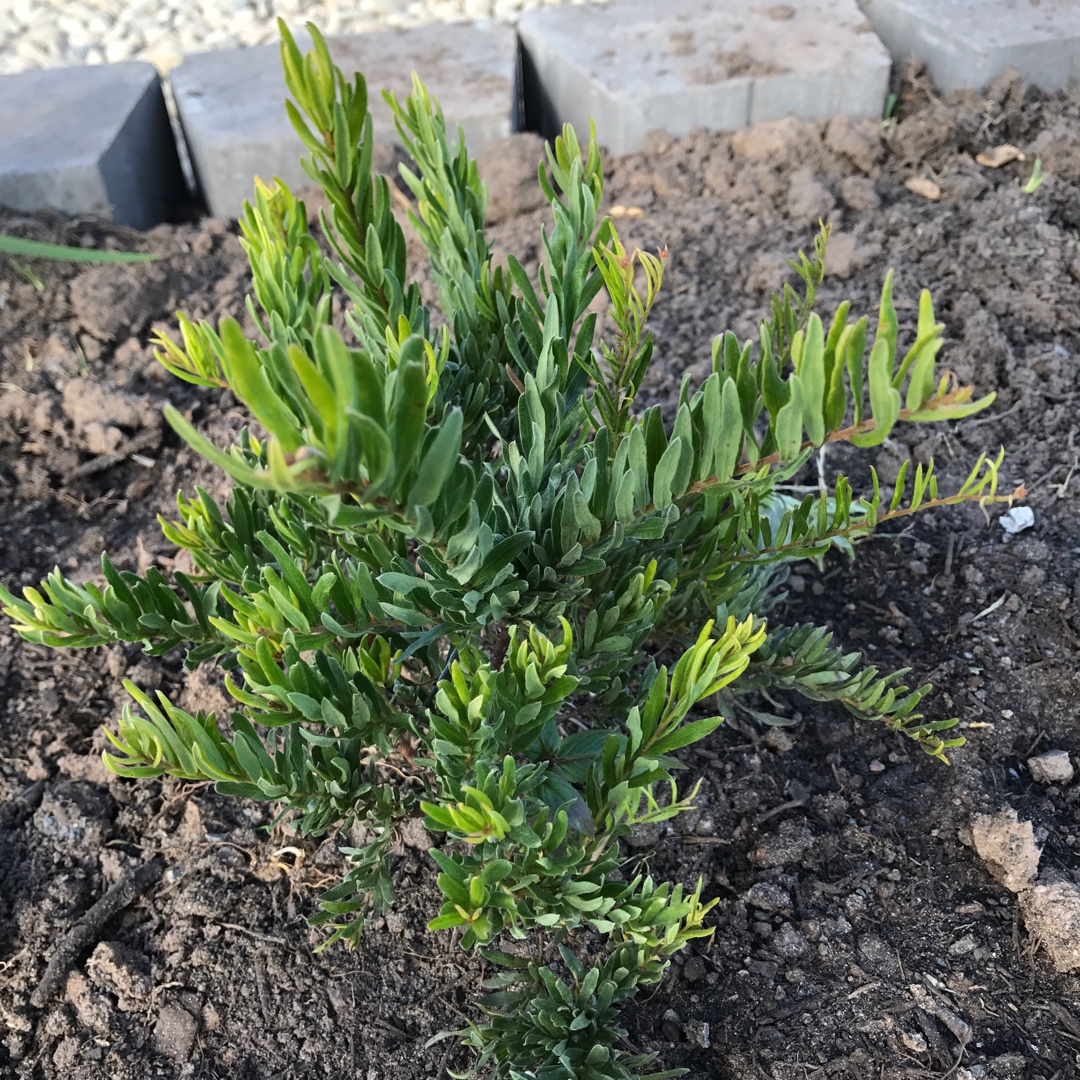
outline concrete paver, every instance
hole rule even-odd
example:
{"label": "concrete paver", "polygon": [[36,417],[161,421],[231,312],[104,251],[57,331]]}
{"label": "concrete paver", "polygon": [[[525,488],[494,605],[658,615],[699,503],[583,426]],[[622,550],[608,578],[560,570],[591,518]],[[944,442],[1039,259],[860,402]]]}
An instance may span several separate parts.
{"label": "concrete paver", "polygon": [[[255,175],[267,181],[276,176],[291,186],[310,186],[298,160],[307,153],[288,120],[283,105],[287,94],[277,45],[191,55],[171,73],[170,80],[198,182],[212,214],[235,217],[252,194]],[[361,70],[367,79],[376,143],[387,144],[397,141],[390,112],[380,95],[384,88],[403,96],[410,91],[412,71],[418,72],[442,106],[452,140],[456,126],[461,124],[472,153],[515,130],[517,115],[517,41],[512,27],[491,23],[461,23],[327,39],[333,58],[346,74]]]}
{"label": "concrete paver", "polygon": [[183,194],[184,184],[159,77],[153,66],[138,61],[114,65],[30,71],[0,77],[0,205],[26,213],[48,208],[71,214],[99,214],[125,225],[147,229],[167,218]]}
{"label": "concrete paver", "polygon": [[912,55],[922,61],[939,89],[946,92],[963,88],[980,89],[1011,68],[1018,70],[1025,80],[1051,93],[1061,89],[1080,76],[1080,5],[1074,0],[859,0],[874,29],[899,63]]}
{"label": "concrete paver", "polygon": [[525,14],[519,23],[530,124],[550,135],[566,120],[584,133],[591,115],[596,121],[599,140],[616,154],[638,150],[649,130],[660,129],[678,137],[697,127],[724,132],[788,115],[813,119],[839,115],[880,118],[886,96],[891,60],[853,0],[819,0],[753,5],[738,0],[621,0],[611,5],[549,8]]}

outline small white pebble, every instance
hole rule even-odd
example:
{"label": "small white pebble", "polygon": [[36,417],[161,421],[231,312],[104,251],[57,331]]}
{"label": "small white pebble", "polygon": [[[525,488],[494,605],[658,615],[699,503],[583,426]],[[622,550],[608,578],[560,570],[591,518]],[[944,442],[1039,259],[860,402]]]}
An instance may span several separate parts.
{"label": "small white pebble", "polygon": [[106,61],[110,63],[117,63],[129,59],[133,54],[134,50],[132,44],[126,41],[110,41],[105,44],[104,53]]}
{"label": "small white pebble", "polygon": [[1028,759],[1027,764],[1033,780],[1043,784],[1068,784],[1072,782],[1074,775],[1074,769],[1067,751],[1063,750],[1052,750]]}
{"label": "small white pebble", "polygon": [[1001,516],[999,523],[1006,533],[1013,535],[1033,527],[1035,523],[1035,516],[1033,510],[1026,506],[1018,506],[1011,509]]}

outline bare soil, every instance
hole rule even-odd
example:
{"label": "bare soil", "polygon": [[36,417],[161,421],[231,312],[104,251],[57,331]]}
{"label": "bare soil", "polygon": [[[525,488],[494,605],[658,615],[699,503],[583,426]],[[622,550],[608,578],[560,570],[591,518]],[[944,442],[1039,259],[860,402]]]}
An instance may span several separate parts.
{"label": "bare soil", "polygon": [[[886,731],[858,730],[838,711],[792,700],[789,729],[725,726],[687,757],[690,776],[704,779],[699,811],[634,842],[627,855],[718,897],[714,937],[679,956],[662,988],[628,1012],[630,1041],[701,1078],[917,1077],[1062,1080],[1079,1074],[1080,976],[1060,972],[966,840],[973,815],[1014,808],[1043,846],[1040,881],[1080,884],[1080,785],[1036,782],[1026,760],[1055,748],[1080,757],[1080,445],[1080,326],[1080,95],[1043,98],[1006,78],[984,96],[939,101],[917,77],[902,86],[897,119],[885,125],[780,123],[733,136],[656,137],[644,153],[611,162],[607,199],[628,242],[672,251],[655,325],[659,349],[645,399],[673,403],[682,377],[705,375],[712,335],[728,327],[748,337],[821,216],[834,224],[825,306],[850,295],[857,309],[872,312],[887,268],[894,267],[903,332],[912,336],[919,288],[929,287],[948,330],[947,363],[981,392],[998,390],[993,412],[948,428],[907,428],[871,456],[833,452],[826,461],[866,484],[870,463],[889,481],[905,459],[937,458],[945,487],[960,480],[979,451],[1007,447],[1003,485],[1027,484],[1035,528],[1013,537],[974,507],[926,515],[844,557],[797,568],[783,618],[830,623],[847,646],[937,685],[928,711],[960,717],[968,743],[944,768]],[[423,927],[438,908],[423,830],[406,830],[397,848],[398,910],[371,928],[358,951],[316,950],[322,938],[304,924],[342,864],[334,843],[301,841],[265,807],[220,798],[207,785],[117,781],[100,764],[101,728],[122,706],[121,674],[201,709],[223,701],[214,671],[183,672],[176,658],[147,659],[134,647],[63,654],[25,645],[0,626],[0,1075],[37,1080],[142,1080],[146,1077],[435,1079],[468,1060],[448,1043],[424,1046],[434,1032],[465,1023],[484,968]],[[210,220],[134,234],[96,221],[0,216],[0,230],[54,241],[157,251],[152,266],[90,269],[35,263],[41,290],[10,264],[0,266],[0,576],[11,586],[34,583],[56,565],[74,577],[94,575],[103,548],[126,568],[171,567],[174,553],[155,525],[180,489],[223,484],[160,424],[160,406],[171,400],[221,440],[243,420],[231,397],[185,389],[151,359],[148,335],[180,309],[193,318],[240,314],[249,276],[234,224]],[[535,137],[518,136],[487,158],[495,244],[534,262],[540,256]],[[108,890],[157,856],[161,873],[92,934],[52,993],[40,984],[59,942]],[[989,171],[973,157],[1005,141],[1021,147],[1028,159]],[[935,181],[942,198],[928,202],[903,186],[913,174]],[[1032,195],[1020,191],[1037,155],[1051,178]]]}

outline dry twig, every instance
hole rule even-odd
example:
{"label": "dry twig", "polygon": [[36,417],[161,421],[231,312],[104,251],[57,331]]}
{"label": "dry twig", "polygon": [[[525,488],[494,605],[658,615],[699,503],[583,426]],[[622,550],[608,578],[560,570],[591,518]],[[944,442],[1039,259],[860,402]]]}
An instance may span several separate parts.
{"label": "dry twig", "polygon": [[130,904],[161,876],[164,866],[160,859],[154,859],[139,867],[108,890],[81,918],[67,933],[50,959],[40,983],[31,996],[31,1004],[40,1009],[48,1002],[69,969],[86,949],[97,941],[106,924]]}

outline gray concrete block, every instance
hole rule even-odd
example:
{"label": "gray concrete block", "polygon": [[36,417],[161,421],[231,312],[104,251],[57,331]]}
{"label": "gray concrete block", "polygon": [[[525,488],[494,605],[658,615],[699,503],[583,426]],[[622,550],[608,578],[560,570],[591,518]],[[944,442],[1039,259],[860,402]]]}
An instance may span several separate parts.
{"label": "gray concrete block", "polygon": [[899,62],[913,56],[922,61],[939,89],[946,92],[963,88],[980,89],[1011,68],[1017,69],[1025,80],[1053,93],[1080,76],[1080,5],[1074,0],[860,0],[861,6],[878,35]]}
{"label": "gray concrete block", "polygon": [[30,71],[0,77],[0,204],[25,213],[48,208],[71,214],[94,213],[135,228],[149,228],[168,217],[184,193],[183,179],[158,73],[149,63],[129,62],[114,65]]}
{"label": "gray concrete block", "polygon": [[[254,176],[269,182],[275,175],[294,187],[311,186],[298,161],[307,154],[283,110],[287,93],[277,45],[190,55],[170,74],[170,81],[197,179],[212,214],[235,217],[252,194]],[[390,111],[381,98],[381,90],[392,90],[402,99],[411,89],[411,72],[416,71],[442,106],[452,141],[460,124],[472,153],[516,130],[518,46],[513,28],[495,23],[458,23],[327,39],[333,58],[346,74],[360,70],[366,77],[376,142],[386,144],[398,142]]]}
{"label": "gray concrete block", "polygon": [[648,131],[658,128],[678,137],[697,127],[724,132],[788,115],[814,119],[841,114],[880,118],[887,90],[891,59],[853,0],[796,0],[792,3],[750,5],[741,0],[618,0],[608,6],[550,7],[525,14],[518,25],[523,51],[527,122],[549,136],[568,120],[583,134],[594,117],[599,140],[616,154],[639,150]]}

